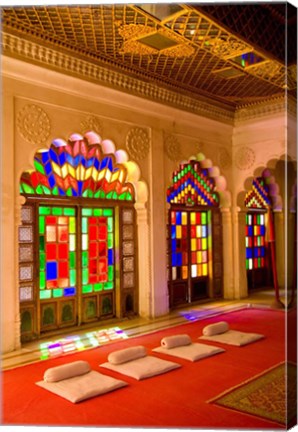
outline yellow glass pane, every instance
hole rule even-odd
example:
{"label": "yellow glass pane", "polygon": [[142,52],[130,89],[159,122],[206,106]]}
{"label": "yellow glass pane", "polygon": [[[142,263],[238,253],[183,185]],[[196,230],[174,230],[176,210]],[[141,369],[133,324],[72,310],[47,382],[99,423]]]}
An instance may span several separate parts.
{"label": "yellow glass pane", "polygon": [[196,228],[196,236],[197,238],[201,238],[202,236],[202,228],[199,224]]}
{"label": "yellow glass pane", "polygon": [[254,234],[255,236],[258,235],[258,231],[257,233],[258,227],[256,226],[254,226]]}
{"label": "yellow glass pane", "polygon": [[176,237],[177,239],[181,239],[182,235],[182,230],[180,225],[178,226],[176,226]]}
{"label": "yellow glass pane", "polygon": [[207,250],[207,239],[205,238],[203,239],[202,240],[202,250]]}
{"label": "yellow glass pane", "polygon": [[182,212],[182,225],[187,225],[187,213],[186,212]]}
{"label": "yellow glass pane", "polygon": [[191,239],[191,251],[196,251],[196,239]]}
{"label": "yellow glass pane", "polygon": [[182,279],[187,279],[188,277],[188,270],[187,266],[182,266]]}
{"label": "yellow glass pane", "polygon": [[208,268],[207,264],[203,264],[202,267],[202,272],[203,276],[207,276],[208,272]]}
{"label": "yellow glass pane", "polygon": [[190,219],[191,225],[195,225],[196,223],[196,214],[195,212],[191,212],[190,217]]}
{"label": "yellow glass pane", "polygon": [[202,265],[200,264],[198,265],[197,266],[197,276],[200,277],[202,276]]}
{"label": "yellow glass pane", "polygon": [[197,263],[201,263],[202,261],[202,253],[203,252],[199,251],[197,253]]}

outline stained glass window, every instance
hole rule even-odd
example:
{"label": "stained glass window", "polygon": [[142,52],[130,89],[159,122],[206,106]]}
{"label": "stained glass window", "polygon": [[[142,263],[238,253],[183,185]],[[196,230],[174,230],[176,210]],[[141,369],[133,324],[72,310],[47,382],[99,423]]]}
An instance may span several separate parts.
{"label": "stained glass window", "polygon": [[48,299],[75,295],[76,291],[77,270],[76,267],[76,213],[75,208],[61,207],[39,206],[39,277],[40,299]]}
{"label": "stained glass window", "polygon": [[208,255],[209,241],[208,212],[204,211],[194,211],[190,212],[182,211],[177,211],[171,210],[171,255],[170,259],[172,275],[172,280],[187,280],[190,272],[191,279],[208,275]]}
{"label": "stained glass window", "polygon": [[265,214],[249,213],[246,216],[246,235],[245,239],[246,245],[246,269],[249,270],[261,268],[265,266]]}
{"label": "stained glass window", "polygon": [[108,290],[114,288],[114,214],[113,209],[109,208],[102,209],[96,208],[82,208],[82,219],[81,223],[82,237],[82,293],[90,293],[96,291]]}
{"label": "stained glass window", "polygon": [[43,150],[36,153],[34,160],[35,171],[27,171],[22,174],[20,184],[20,193],[27,195],[43,195],[56,197],[61,196],[94,198],[127,201],[133,201],[134,197],[134,190],[132,184],[126,182],[127,173],[125,167],[120,164],[116,164],[114,155],[103,155],[100,144],[95,144],[89,145],[86,140],[82,138],[76,141],[69,141],[63,145],[59,140],[54,141],[49,150]]}

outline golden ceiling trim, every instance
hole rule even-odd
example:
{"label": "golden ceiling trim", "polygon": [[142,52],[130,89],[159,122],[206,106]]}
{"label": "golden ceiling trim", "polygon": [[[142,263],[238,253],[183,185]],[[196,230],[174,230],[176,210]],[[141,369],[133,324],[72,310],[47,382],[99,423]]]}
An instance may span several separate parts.
{"label": "golden ceiling trim", "polygon": [[251,120],[263,117],[269,116],[280,113],[285,113],[290,114],[296,117],[297,113],[297,106],[296,102],[285,94],[275,97],[269,98],[261,102],[257,103],[248,103],[238,107],[235,111],[235,125],[239,122],[247,120]]}
{"label": "golden ceiling trim", "polygon": [[[155,28],[147,25],[133,24],[119,26],[118,31],[124,40],[122,46],[119,50],[119,54],[123,54],[152,55],[158,54],[177,58],[191,56],[196,50],[180,36],[164,28]],[[164,36],[178,44],[170,48],[158,49],[148,46],[140,41],[146,36],[150,36],[152,35],[157,35]]]}
{"label": "golden ceiling trim", "polygon": [[1,40],[3,54],[15,58],[31,63],[36,64],[45,68],[76,77],[85,80],[110,87],[131,94],[189,112],[229,124],[233,124],[234,114],[234,110],[217,106],[215,102],[209,103],[197,97],[193,98],[182,93],[169,90],[155,84],[138,79],[131,76],[97,64],[53,49],[28,40],[9,33],[3,32]]}

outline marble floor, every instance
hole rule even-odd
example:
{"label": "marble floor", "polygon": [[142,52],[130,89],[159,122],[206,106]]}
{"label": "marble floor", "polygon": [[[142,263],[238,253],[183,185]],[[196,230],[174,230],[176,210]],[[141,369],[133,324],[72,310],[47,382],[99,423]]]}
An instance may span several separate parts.
{"label": "marble floor", "polygon": [[[193,321],[227,313],[233,310],[249,307],[260,307],[264,308],[279,307],[275,302],[274,292],[273,289],[255,292],[245,299],[232,301],[224,300],[210,302],[202,304],[190,305],[171,312],[165,316],[153,319],[137,318],[113,321],[107,321],[101,324],[97,323],[94,327],[86,329],[78,330],[74,333],[70,332],[62,335],[57,335],[37,341],[25,344],[18,350],[2,355],[1,360],[1,369],[5,370],[17,367],[62,355],[66,355],[83,349],[90,349],[108,343],[113,343],[122,338],[130,338],[181,324],[189,320]],[[281,292],[280,298],[283,303],[288,303],[285,293]]]}

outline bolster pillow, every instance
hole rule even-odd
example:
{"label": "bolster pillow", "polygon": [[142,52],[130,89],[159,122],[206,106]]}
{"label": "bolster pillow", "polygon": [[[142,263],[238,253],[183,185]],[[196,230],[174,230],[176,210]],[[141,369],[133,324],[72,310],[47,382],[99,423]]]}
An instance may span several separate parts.
{"label": "bolster pillow", "polygon": [[179,335],[175,335],[163,338],[161,341],[161,346],[164,348],[169,349],[182,346],[190,345],[192,342],[190,337],[186,334],[183,334]]}
{"label": "bolster pillow", "polygon": [[71,363],[47,369],[44,374],[44,381],[49,382],[56,382],[73,377],[82,375],[88,373],[91,369],[89,363],[85,361],[76,361]]}
{"label": "bolster pillow", "polygon": [[217,323],[208,325],[209,326],[204,327],[203,331],[203,335],[206,336],[211,336],[224,333],[228,331],[229,330],[229,326],[227,322],[223,321]]}
{"label": "bolster pillow", "polygon": [[108,355],[108,359],[109,363],[116,365],[141,358],[146,356],[147,352],[146,348],[143,346],[134,346],[136,347],[125,348],[127,349],[118,350],[113,352]]}

